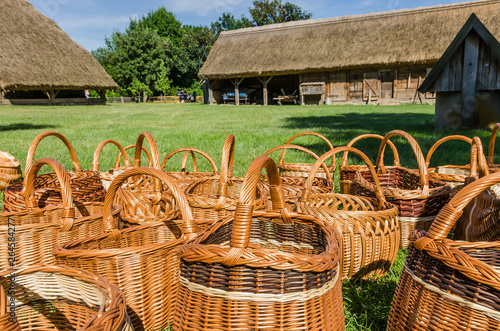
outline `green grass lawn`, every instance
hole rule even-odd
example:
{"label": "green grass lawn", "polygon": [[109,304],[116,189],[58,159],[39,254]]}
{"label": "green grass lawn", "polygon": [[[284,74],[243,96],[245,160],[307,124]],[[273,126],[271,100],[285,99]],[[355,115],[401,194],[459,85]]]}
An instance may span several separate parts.
{"label": "green grass lawn", "polygon": [[[150,131],[157,141],[162,160],[168,152],[181,147],[196,147],[208,153],[219,165],[224,137],[231,132],[236,138],[235,165],[235,175],[242,177],[253,159],[275,146],[285,143],[288,138],[299,132],[314,131],[323,134],[336,146],[346,145],[352,138],[365,133],[377,133],[383,135],[392,129],[400,129],[408,132],[418,141],[425,155],[436,140],[451,134],[463,134],[470,137],[479,136],[487,148],[489,131],[450,132],[436,131],[433,124],[434,107],[428,105],[376,106],[212,106],[197,104],[112,104],[105,106],[42,107],[0,106],[0,150],[9,152],[21,161],[23,169],[27,151],[32,141],[39,133],[49,130],[57,131],[66,136],[73,145],[84,169],[90,169],[95,148],[103,139],[114,139],[125,145],[133,144],[138,134],[145,130]],[[401,250],[395,264],[388,275],[378,280],[344,282],[343,287],[347,330],[384,330],[393,295],[406,253]],[[469,147],[463,142],[453,142],[445,145],[437,152],[430,165],[455,164],[461,165],[469,163]],[[50,157],[55,158],[70,170],[72,166],[69,155],[61,142],[54,137],[49,137],[40,144],[35,158]],[[411,147],[403,140],[394,138],[403,165],[414,169],[417,165]],[[326,144],[313,137],[301,137],[295,142],[310,149],[320,155],[327,150]],[[113,145],[105,148],[100,161],[101,170],[107,170],[113,165],[117,152]],[[365,140],[356,145],[374,161],[381,141]],[[300,153],[287,152],[285,161],[310,162],[309,158]],[[173,160],[168,169],[179,169],[181,156]],[[207,170],[209,164],[200,160],[200,170]],[[385,162],[392,162],[389,155]],[[280,153],[274,153],[276,161]],[[351,162],[359,162],[353,157]]]}

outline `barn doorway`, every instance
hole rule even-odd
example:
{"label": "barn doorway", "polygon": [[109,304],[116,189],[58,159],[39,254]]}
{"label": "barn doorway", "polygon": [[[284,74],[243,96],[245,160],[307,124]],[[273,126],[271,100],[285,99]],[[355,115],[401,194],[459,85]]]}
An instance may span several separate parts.
{"label": "barn doorway", "polygon": [[395,74],[393,70],[384,71],[386,70],[380,72],[381,88],[380,95],[381,99],[390,99],[394,97],[394,84]]}

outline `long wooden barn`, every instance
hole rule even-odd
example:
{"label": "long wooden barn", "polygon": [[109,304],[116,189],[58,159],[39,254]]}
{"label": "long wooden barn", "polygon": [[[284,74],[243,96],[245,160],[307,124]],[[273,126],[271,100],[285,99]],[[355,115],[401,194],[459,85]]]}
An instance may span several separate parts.
{"label": "long wooden barn", "polygon": [[[0,12],[0,104],[73,104],[77,103],[92,104],[100,104],[105,103],[104,92],[108,89],[116,89],[118,86],[94,57],[85,49],[74,41],[53,21],[38,11],[32,4],[25,0],[4,0]],[[86,99],[84,90],[96,90],[101,91],[101,98]]]}
{"label": "long wooden barn", "polygon": [[245,103],[268,104],[288,102],[310,104],[326,103],[379,104],[392,104],[418,102],[425,103],[435,103],[435,93],[419,93],[418,89],[472,13],[476,14],[494,36],[500,36],[500,0],[483,0],[407,10],[400,10],[374,14],[292,22],[223,32],[216,42],[198,76],[207,82],[208,92],[207,102],[214,104],[231,103],[240,104]]}

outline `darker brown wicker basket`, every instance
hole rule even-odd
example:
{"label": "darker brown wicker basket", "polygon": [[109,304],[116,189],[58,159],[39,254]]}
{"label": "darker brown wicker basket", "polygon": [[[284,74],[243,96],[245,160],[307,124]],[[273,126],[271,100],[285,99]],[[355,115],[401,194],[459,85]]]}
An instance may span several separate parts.
{"label": "darker brown wicker basket", "polygon": [[[338,238],[334,230],[322,221],[311,216],[287,211],[276,165],[269,157],[259,157],[253,161],[247,173],[235,215],[219,221],[192,242],[182,246],[180,251],[181,263],[180,284],[174,330],[318,330],[345,330],[338,262],[340,253]],[[274,210],[254,211],[255,189],[263,167],[265,167],[271,184]]]}
{"label": "darker brown wicker basket", "polygon": [[[73,196],[74,201],[78,203],[104,201],[105,190],[102,186],[98,173],[93,171],[83,171],[81,167],[73,147],[67,139],[59,133],[51,131],[47,131],[37,136],[30,146],[27,156],[25,171],[25,181],[17,183],[6,188],[4,192],[3,208],[2,212],[10,212],[21,211],[25,209],[24,190],[26,183],[26,178],[32,166],[36,149],[40,141],[44,138],[50,136],[55,136],[64,142],[71,156],[75,171],[68,171],[69,181]],[[57,176],[53,173],[38,176],[35,182],[35,198],[39,207],[42,208],[49,206],[61,205],[63,199]]]}
{"label": "darker brown wicker basket", "polygon": [[422,231],[415,231],[412,236],[414,243],[410,248],[400,280],[394,297],[387,330],[472,330],[500,330],[500,242],[478,242],[456,241],[445,239],[466,206],[476,197],[492,185],[500,182],[500,172],[484,177],[466,186],[441,210],[428,232]]}

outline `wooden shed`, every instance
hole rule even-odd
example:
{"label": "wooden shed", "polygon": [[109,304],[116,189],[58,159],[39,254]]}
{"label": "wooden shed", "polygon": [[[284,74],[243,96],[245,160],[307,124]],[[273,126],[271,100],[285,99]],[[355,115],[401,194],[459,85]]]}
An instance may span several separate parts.
{"label": "wooden shed", "polygon": [[431,93],[419,94],[418,88],[472,13],[476,13],[495,36],[500,32],[500,21],[497,16],[500,11],[500,0],[477,1],[423,8],[399,10],[373,14],[291,22],[223,32],[214,45],[198,76],[209,83],[209,102],[222,104],[224,92],[248,92],[251,103],[268,104],[273,102],[273,98],[299,91],[302,83],[325,83],[324,95],[309,95],[304,98],[304,103],[316,104],[322,101],[334,103],[364,104],[368,103],[393,104],[417,102],[435,103],[435,96]]}
{"label": "wooden shed", "polygon": [[423,93],[430,92],[436,93],[436,99],[435,124],[438,129],[455,129],[475,127],[488,128],[500,121],[500,43],[476,15],[472,14],[467,22],[460,31],[435,66],[419,90]]}
{"label": "wooden shed", "polygon": [[[73,104],[77,103],[94,104],[100,104],[105,103],[104,92],[108,89],[116,89],[118,86],[94,57],[85,49],[70,38],[56,23],[39,12],[31,3],[25,0],[4,0],[0,12],[0,104]],[[86,99],[84,90],[101,90],[101,98]]]}

